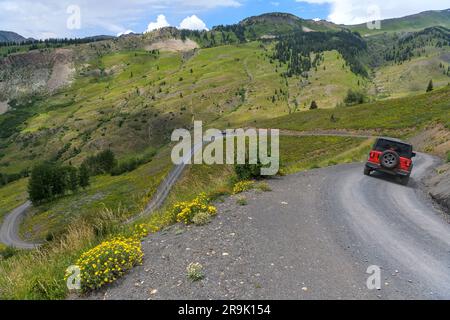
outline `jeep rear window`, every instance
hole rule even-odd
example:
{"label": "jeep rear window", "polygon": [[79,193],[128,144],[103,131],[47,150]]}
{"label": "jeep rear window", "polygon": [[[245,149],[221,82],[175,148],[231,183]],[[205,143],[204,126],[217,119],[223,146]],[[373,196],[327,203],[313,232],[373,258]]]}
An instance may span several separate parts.
{"label": "jeep rear window", "polygon": [[402,157],[411,158],[412,154],[412,146],[407,144],[402,143],[390,140],[383,139],[379,139],[376,144],[374,148],[376,151],[380,151],[383,152],[387,150],[392,150],[396,152]]}

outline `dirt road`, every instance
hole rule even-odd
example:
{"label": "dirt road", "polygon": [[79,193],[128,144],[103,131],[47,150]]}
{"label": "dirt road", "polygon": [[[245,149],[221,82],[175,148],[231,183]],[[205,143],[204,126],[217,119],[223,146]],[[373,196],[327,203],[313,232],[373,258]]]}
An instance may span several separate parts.
{"label": "dirt road", "polygon": [[[410,299],[414,298],[435,299],[450,298],[450,228],[443,215],[421,189],[420,180],[436,165],[437,159],[420,153],[415,160],[415,169],[409,186],[405,187],[384,176],[367,177],[362,174],[363,164],[343,165],[310,171],[270,180],[272,191],[264,193],[251,192],[247,194],[248,206],[239,206],[233,196],[217,204],[219,215],[212,223],[203,227],[174,226],[145,240],[143,244],[145,255],[144,265],[137,268],[116,284],[89,297],[95,299],[343,299]],[[366,283],[368,277],[367,268],[374,265],[381,267],[381,290],[368,290]],[[193,283],[186,276],[186,266],[192,262],[199,262],[204,266],[205,280]]]}

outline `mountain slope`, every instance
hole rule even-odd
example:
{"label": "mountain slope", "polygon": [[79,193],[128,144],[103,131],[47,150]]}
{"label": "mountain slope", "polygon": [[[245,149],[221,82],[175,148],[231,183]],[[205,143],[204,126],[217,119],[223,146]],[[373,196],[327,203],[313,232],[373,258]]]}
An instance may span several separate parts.
{"label": "mountain slope", "polygon": [[239,25],[252,29],[258,34],[260,35],[264,33],[271,35],[283,34],[288,32],[301,30],[306,32],[317,31],[332,31],[339,30],[340,27],[330,22],[309,20],[300,18],[292,14],[275,12],[276,13],[268,13],[257,16],[250,17],[243,20],[239,23]]}
{"label": "mountain slope", "polygon": [[17,43],[22,42],[28,40],[15,32],[7,31],[0,31],[0,43],[7,42],[12,42]]}
{"label": "mountain slope", "polygon": [[366,24],[351,25],[343,26],[344,27],[357,32],[364,36],[389,32],[387,33],[396,32],[407,32],[416,31],[435,26],[442,26],[450,29],[450,9],[445,10],[437,11],[427,11],[412,15],[399,18],[387,19],[381,21],[381,29],[373,29],[375,30],[368,29]]}

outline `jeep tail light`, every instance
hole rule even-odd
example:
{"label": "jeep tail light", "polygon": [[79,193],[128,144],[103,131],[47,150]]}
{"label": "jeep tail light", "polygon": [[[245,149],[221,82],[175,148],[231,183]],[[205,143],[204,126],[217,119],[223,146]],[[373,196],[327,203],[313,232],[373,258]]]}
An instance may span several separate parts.
{"label": "jeep tail light", "polygon": [[408,171],[412,164],[412,160],[405,158],[400,158],[400,169],[407,171]]}
{"label": "jeep tail light", "polygon": [[407,160],[406,158],[405,165],[408,169],[411,165],[412,163],[412,161],[408,159]]}
{"label": "jeep tail light", "polygon": [[371,151],[370,154],[369,161],[374,162],[378,162],[379,160],[379,153],[375,152],[376,151]]}

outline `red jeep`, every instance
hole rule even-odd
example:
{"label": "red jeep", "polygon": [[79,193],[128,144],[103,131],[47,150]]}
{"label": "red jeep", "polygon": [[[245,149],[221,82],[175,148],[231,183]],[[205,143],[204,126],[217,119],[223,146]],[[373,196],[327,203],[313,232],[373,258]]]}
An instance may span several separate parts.
{"label": "red jeep", "polygon": [[367,162],[364,169],[364,174],[369,176],[372,171],[376,171],[385,173],[399,177],[403,185],[407,185],[413,168],[412,158],[416,156],[411,145],[400,140],[392,138],[378,138],[371,151]]}

